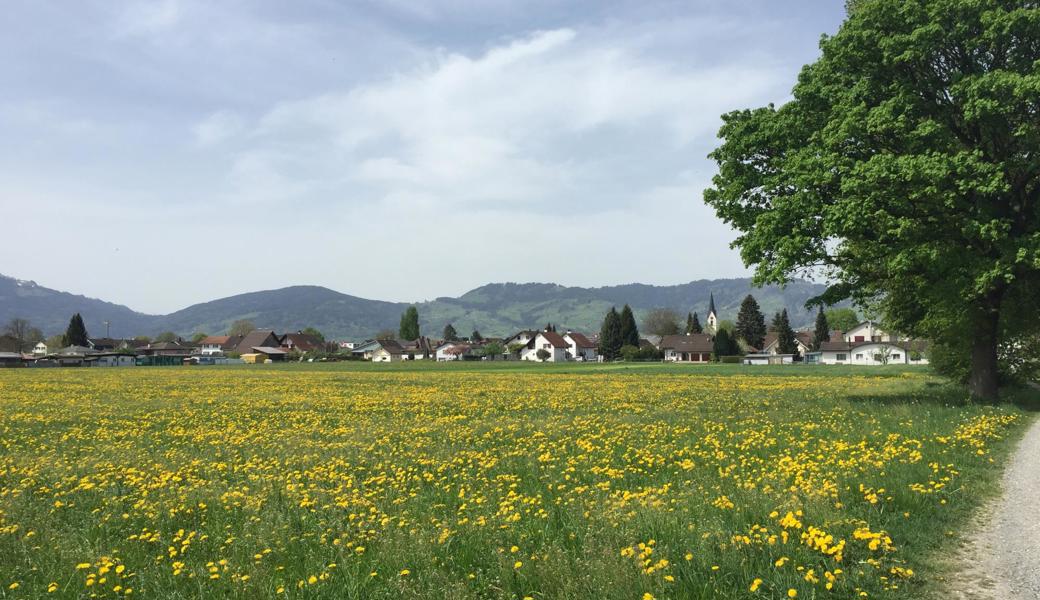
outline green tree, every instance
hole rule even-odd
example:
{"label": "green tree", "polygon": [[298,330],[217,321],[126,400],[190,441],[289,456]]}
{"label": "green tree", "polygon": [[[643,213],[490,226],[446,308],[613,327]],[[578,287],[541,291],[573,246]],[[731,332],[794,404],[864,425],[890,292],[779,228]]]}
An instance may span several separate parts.
{"label": "green tree", "polygon": [[819,350],[823,342],[830,340],[830,328],[827,317],[821,306],[818,312],[815,323],[813,341],[812,346],[813,350]]}
{"label": "green tree", "polygon": [[553,355],[547,350],[543,348],[537,349],[536,356],[539,361],[544,362]]}
{"label": "green tree", "polygon": [[739,353],[739,347],[727,329],[719,329],[713,340],[713,353],[716,361],[721,361],[722,357],[727,356],[731,356]]}
{"label": "green tree", "polygon": [[455,329],[451,323],[448,323],[444,328],[442,336],[445,341],[458,341],[458,335]]}
{"label": "green tree", "polygon": [[410,305],[402,315],[400,320],[399,333],[400,338],[407,341],[414,341],[420,337],[419,317],[417,308]]}
{"label": "green tree", "polygon": [[620,314],[620,323],[621,339],[622,345],[628,345],[639,346],[639,333],[634,316],[633,312],[629,305],[625,304]]}
{"label": "green tree", "polygon": [[482,342],[483,338],[479,331],[475,329],[471,334],[470,339],[471,341],[478,342]]}
{"label": "green tree", "polygon": [[786,308],[775,314],[772,324],[772,330],[777,334],[778,353],[783,354],[798,354],[797,338],[791,326]]}
{"label": "green tree", "polygon": [[605,317],[601,327],[598,349],[598,353],[606,360],[613,360],[619,357],[620,353],[620,348],[624,345],[621,335],[621,318],[615,307],[612,307]]}
{"label": "green tree", "polygon": [[484,347],[484,356],[490,360],[494,360],[506,352],[506,348],[499,342],[489,342]]}
{"label": "green tree", "polygon": [[855,310],[850,308],[833,308],[825,310],[825,316],[831,328],[844,332],[848,331],[860,323],[859,316]]}
{"label": "green tree", "polygon": [[175,342],[177,338],[176,334],[171,331],[166,331],[159,334],[152,340],[156,343],[168,343]]}
{"label": "green tree", "polygon": [[765,318],[756,299],[749,293],[742,302],[738,315],[735,327],[735,333],[736,337],[743,340],[752,347],[761,349],[767,332]]}
{"label": "green tree", "polygon": [[82,318],[80,314],[76,313],[71,318],[62,342],[64,346],[88,346],[88,334]]}
{"label": "green tree", "polygon": [[848,17],[836,35],[821,40],[821,58],[803,69],[788,104],[728,113],[719,135],[725,141],[711,154],[720,168],[704,198],[722,219],[740,232],[735,242],[758,283],[782,283],[807,268],[822,269],[832,283],[819,300],[829,304],[848,297],[873,307],[898,331],[939,341],[968,340],[963,350],[970,358],[969,390],[975,398],[999,398],[998,349],[1004,331],[1014,330],[1004,314],[1012,299],[1037,306],[1040,271],[1040,74],[1040,8],[1035,3],[994,0],[864,0],[848,3]]}
{"label": "green tree", "polygon": [[688,321],[686,333],[703,333],[703,328],[699,320],[699,316],[695,311],[692,316]]}
{"label": "green tree", "polygon": [[642,319],[642,330],[649,334],[661,336],[678,334],[681,329],[680,316],[676,311],[666,308],[654,308],[647,312]]}
{"label": "green tree", "polygon": [[244,336],[257,329],[253,322],[247,319],[241,319],[233,322],[228,331],[228,336]]}
{"label": "green tree", "polygon": [[204,332],[197,332],[192,335],[192,342],[197,344],[207,337],[208,337],[208,334]]}
{"label": "green tree", "polygon": [[323,333],[313,327],[307,327],[300,332],[303,334],[308,335],[316,339],[320,342],[325,343],[326,339]]}

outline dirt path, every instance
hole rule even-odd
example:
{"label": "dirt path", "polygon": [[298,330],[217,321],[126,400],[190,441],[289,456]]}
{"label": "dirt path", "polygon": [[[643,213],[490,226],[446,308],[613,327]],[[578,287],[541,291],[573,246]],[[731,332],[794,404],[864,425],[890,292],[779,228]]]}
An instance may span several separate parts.
{"label": "dirt path", "polygon": [[1003,477],[1003,494],[989,505],[983,514],[988,515],[962,549],[954,564],[964,566],[950,581],[948,598],[967,600],[1040,600],[1040,419],[1036,419],[1030,427],[1011,457]]}

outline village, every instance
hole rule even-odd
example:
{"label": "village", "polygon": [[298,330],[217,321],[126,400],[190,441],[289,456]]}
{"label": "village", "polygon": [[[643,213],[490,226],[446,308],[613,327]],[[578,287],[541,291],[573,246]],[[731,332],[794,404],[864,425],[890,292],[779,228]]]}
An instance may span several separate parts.
{"label": "village", "polygon": [[[52,349],[43,341],[36,342],[29,351],[21,351],[10,333],[0,336],[0,367],[114,367],[252,364],[353,360],[380,363],[408,361],[524,361],[544,363],[637,361],[688,364],[728,363],[750,365],[776,365],[795,364],[876,366],[893,364],[928,365],[927,342],[888,332],[869,319],[842,331],[817,323],[818,330],[793,330],[775,321],[768,330],[752,296],[744,300],[753,304],[751,321],[757,320],[764,334],[752,344],[734,332],[732,322],[720,321],[712,295],[703,328],[696,313],[691,314],[684,331],[668,335],[639,334],[627,304],[620,314],[612,310],[605,320],[604,332],[580,332],[548,324],[540,329],[524,329],[506,337],[482,337],[477,330],[468,337],[459,337],[449,323],[440,339],[418,335],[418,315],[402,315],[415,321],[398,336],[381,335],[361,341],[328,341],[314,329],[282,333],[258,327],[241,334],[151,340],[144,338],[122,339],[83,336],[79,341],[64,335],[67,345]],[[603,339],[611,318],[619,319],[618,334],[628,337],[610,342]],[[627,332],[621,333],[626,312],[630,321]]]}

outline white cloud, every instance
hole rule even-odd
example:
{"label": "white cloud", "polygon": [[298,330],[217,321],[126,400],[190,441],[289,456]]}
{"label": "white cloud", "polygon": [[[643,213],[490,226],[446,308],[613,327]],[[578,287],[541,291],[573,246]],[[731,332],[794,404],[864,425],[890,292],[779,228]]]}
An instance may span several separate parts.
{"label": "white cloud", "polygon": [[223,110],[211,114],[196,124],[193,128],[193,133],[197,142],[201,145],[211,145],[220,143],[240,133],[245,126],[244,119],[234,111]]}
{"label": "white cloud", "polygon": [[178,24],[183,15],[179,0],[144,0],[131,3],[120,13],[116,23],[116,30],[119,35],[148,35],[171,28]]}

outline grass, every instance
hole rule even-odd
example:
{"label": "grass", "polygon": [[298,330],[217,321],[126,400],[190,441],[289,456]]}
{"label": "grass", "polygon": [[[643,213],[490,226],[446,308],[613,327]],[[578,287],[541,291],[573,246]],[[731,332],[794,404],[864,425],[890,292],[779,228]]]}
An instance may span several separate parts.
{"label": "grass", "polygon": [[337,363],[208,368],[0,370],[0,597],[287,598],[707,598],[918,597],[934,590],[941,552],[993,487],[1009,446],[1032,416],[1024,404],[966,405],[964,393],[918,369],[635,365],[405,364]]}

